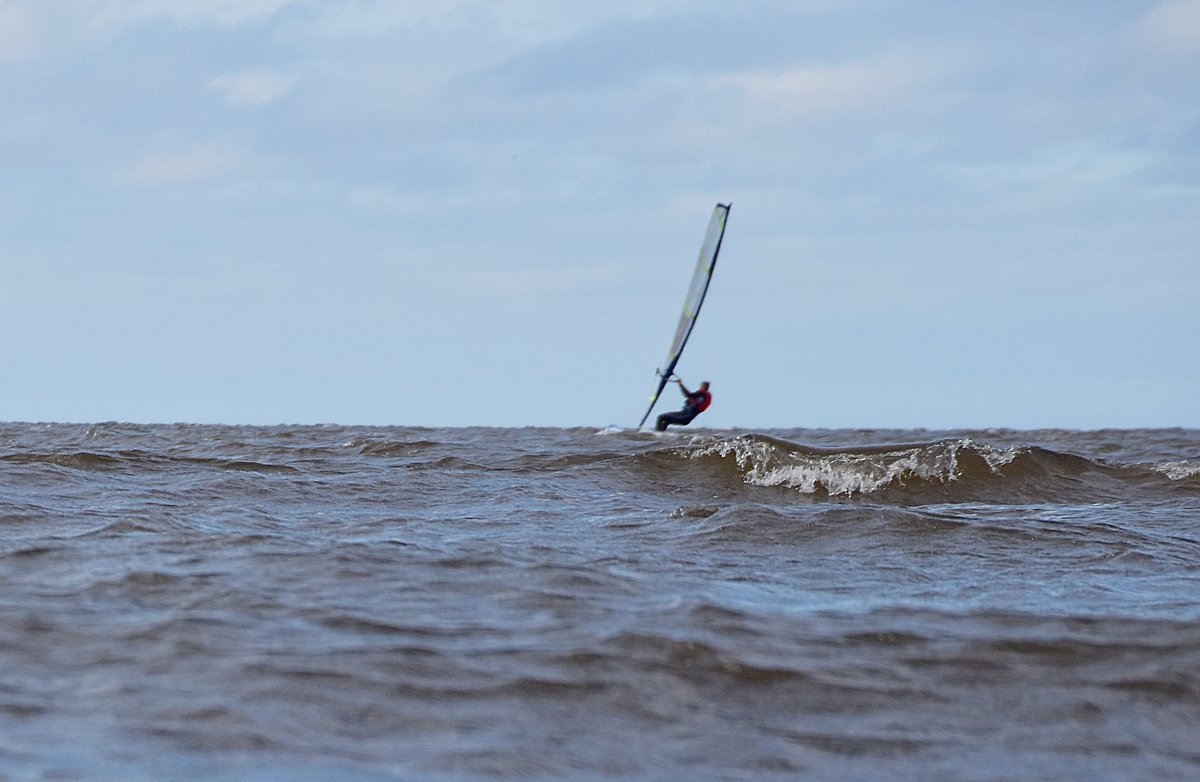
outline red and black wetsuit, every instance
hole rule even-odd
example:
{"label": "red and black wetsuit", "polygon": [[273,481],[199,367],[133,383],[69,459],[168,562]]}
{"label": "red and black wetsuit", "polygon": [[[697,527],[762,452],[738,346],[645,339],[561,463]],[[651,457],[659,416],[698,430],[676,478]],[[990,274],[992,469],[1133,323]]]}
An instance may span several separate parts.
{"label": "red and black wetsuit", "polygon": [[695,414],[699,414],[708,408],[711,403],[712,397],[710,392],[704,390],[700,390],[688,395],[684,410],[691,409]]}
{"label": "red and black wetsuit", "polygon": [[713,398],[708,390],[699,390],[688,394],[685,389],[686,402],[682,410],[659,415],[656,424],[656,431],[665,431],[670,424],[687,425],[698,415],[709,407]]}

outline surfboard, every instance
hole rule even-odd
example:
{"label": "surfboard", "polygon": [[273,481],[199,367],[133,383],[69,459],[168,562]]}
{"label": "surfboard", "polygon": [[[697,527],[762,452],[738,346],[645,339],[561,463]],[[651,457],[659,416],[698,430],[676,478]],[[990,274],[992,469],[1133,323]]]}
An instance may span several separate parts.
{"label": "surfboard", "polygon": [[645,424],[666,385],[672,376],[694,327],[709,287],[721,247],[731,205],[718,203],[714,209],[708,225],[684,303],[683,309],[663,367],[657,370],[659,378],[656,389],[650,399],[650,404],[638,425],[638,431]]}

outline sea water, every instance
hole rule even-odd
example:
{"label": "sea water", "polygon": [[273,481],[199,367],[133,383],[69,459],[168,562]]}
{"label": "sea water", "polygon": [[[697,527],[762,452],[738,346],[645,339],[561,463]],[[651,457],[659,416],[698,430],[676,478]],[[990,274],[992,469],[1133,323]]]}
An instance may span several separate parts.
{"label": "sea water", "polygon": [[1200,780],[1200,432],[1183,430],[1074,431],[674,430],[667,436],[595,429],[0,424],[0,779],[477,780],[547,779]]}

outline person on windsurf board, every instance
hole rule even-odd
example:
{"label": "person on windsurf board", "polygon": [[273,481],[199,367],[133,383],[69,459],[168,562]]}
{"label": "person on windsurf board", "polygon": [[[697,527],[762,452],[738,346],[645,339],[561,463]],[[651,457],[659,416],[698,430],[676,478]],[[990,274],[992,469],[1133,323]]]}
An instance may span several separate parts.
{"label": "person on windsurf board", "polygon": [[693,392],[687,389],[681,378],[675,376],[674,380],[679,386],[685,398],[685,404],[681,410],[660,414],[657,418],[656,431],[665,431],[669,425],[673,424],[683,426],[690,424],[695,417],[708,408],[713,397],[709,391],[709,381],[703,381],[697,391]]}

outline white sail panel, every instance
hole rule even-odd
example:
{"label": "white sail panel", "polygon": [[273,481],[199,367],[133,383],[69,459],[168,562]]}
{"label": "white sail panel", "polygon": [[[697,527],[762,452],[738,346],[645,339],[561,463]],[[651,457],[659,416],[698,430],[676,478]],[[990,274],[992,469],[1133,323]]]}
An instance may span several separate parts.
{"label": "white sail panel", "polygon": [[697,318],[712,276],[723,235],[730,206],[718,204],[714,209],[699,255],[675,334],[668,352],[664,372],[669,375],[679,358]]}

